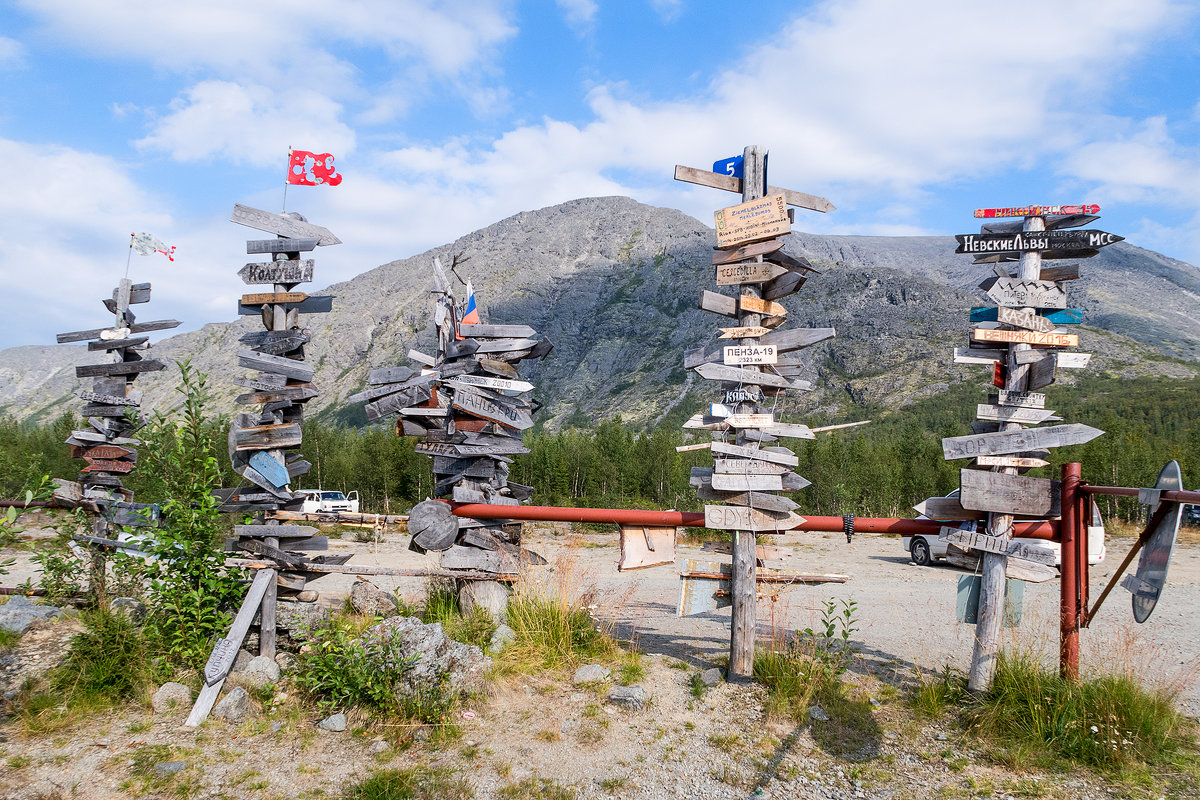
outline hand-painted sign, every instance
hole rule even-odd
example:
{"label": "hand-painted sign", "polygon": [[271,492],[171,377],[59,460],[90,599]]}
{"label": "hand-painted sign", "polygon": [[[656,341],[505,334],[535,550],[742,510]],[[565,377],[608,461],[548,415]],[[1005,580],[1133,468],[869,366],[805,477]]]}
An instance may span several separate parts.
{"label": "hand-painted sign", "polygon": [[1069,205],[1043,206],[1035,205],[1019,207],[975,209],[974,216],[980,218],[1061,215],[1084,214],[1100,214],[1100,205],[1090,204],[1092,205]]}
{"label": "hand-painted sign", "polygon": [[245,284],[273,284],[277,283],[290,284],[313,281],[315,261],[311,259],[297,260],[247,263],[238,273]]}
{"label": "hand-painted sign", "polygon": [[[1037,309],[1037,315],[1045,319],[1054,326],[1068,324],[1081,324],[1083,311],[1079,309],[1064,308],[1066,309]],[[1006,322],[1000,318],[1000,308],[988,306],[990,307],[973,307],[970,312],[970,322],[974,323],[995,321]],[[1034,328],[1027,325],[1021,325],[1034,330],[1040,330],[1043,328]]]}
{"label": "hand-painted sign", "polygon": [[760,365],[777,363],[778,357],[777,348],[773,345],[733,345],[723,347],[723,363],[731,366],[746,365]]}
{"label": "hand-painted sign", "polygon": [[1067,300],[1065,291],[1055,283],[1032,280],[1023,280],[1012,278],[990,278],[979,285],[998,305],[1010,307],[1028,307],[1065,309]]}
{"label": "hand-painted sign", "polygon": [[778,303],[743,294],[738,299],[740,311],[767,315],[770,316],[783,316],[787,314],[786,308]]}
{"label": "hand-painted sign", "polygon": [[765,283],[787,273],[786,269],[771,263],[753,261],[755,262],[742,262],[719,265],[715,267],[717,285],[721,286],[730,285],[753,284]]}
{"label": "hand-painted sign", "polygon": [[1002,455],[1031,450],[1085,443],[1103,434],[1101,430],[1077,423],[1049,427],[942,438],[944,457],[948,460],[986,455]]}
{"label": "hand-painted sign", "polygon": [[747,402],[761,402],[764,396],[760,393],[752,392],[744,389],[725,390],[723,397],[723,403],[728,404],[733,404]]}
{"label": "hand-painted sign", "polygon": [[977,419],[992,421],[1011,422],[1035,425],[1055,418],[1056,411],[1034,408],[995,405],[987,404],[977,404]]}
{"label": "hand-painted sign", "polygon": [[1045,408],[1046,394],[1030,392],[1020,392],[1005,390],[1000,390],[990,401],[1000,405],[1040,409]]}
{"label": "hand-painted sign", "polygon": [[960,474],[960,503],[965,509],[1035,517],[1057,517],[1061,512],[1061,488],[1060,481],[970,469],[961,469]]}
{"label": "hand-painted sign", "polygon": [[1025,231],[1014,233],[988,233],[956,235],[958,246],[955,253],[978,254],[1005,253],[1034,251],[1096,249],[1123,241],[1124,237],[1098,230],[1067,230]]}
{"label": "hand-painted sign", "polygon": [[952,528],[942,528],[945,540],[965,548],[986,551],[1047,565],[1054,566],[1056,558],[1052,550],[1021,541],[1016,541],[1003,537]]}
{"label": "hand-painted sign", "polygon": [[746,507],[705,505],[705,526],[709,528],[767,532],[767,531],[782,532],[789,530],[802,523],[805,519],[791,512],[782,513],[762,511]]}
{"label": "hand-painted sign", "polygon": [[975,340],[987,342],[997,342],[1020,343],[1058,347],[1073,347],[1078,345],[1078,336],[1074,334],[1056,333],[1046,333],[1030,330],[973,329],[972,335]]}
{"label": "hand-painted sign", "polygon": [[781,193],[772,195],[716,211],[715,216],[718,249],[726,249],[750,242],[773,238],[788,234],[791,230],[785,200]]}
{"label": "hand-painted sign", "polygon": [[771,329],[761,326],[744,326],[742,327],[737,327],[719,328],[722,332],[720,339],[741,338],[755,338],[760,337],[771,332]]}

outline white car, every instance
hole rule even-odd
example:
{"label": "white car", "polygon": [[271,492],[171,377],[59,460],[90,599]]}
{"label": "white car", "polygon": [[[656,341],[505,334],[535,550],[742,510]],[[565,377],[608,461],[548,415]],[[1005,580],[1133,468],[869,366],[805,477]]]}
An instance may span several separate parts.
{"label": "white car", "polygon": [[[902,538],[904,550],[910,553],[912,561],[919,566],[930,566],[937,560],[945,559],[947,552],[947,540],[935,535],[920,534]],[[1091,506],[1092,511],[1088,526],[1088,560],[1091,565],[1099,564],[1106,557],[1105,533],[1104,524],[1097,505],[1094,501]],[[1061,545],[1056,542],[1038,539],[1026,539],[1022,537],[1014,537],[1014,539],[1052,550],[1055,555],[1055,565],[1061,565]],[[968,521],[957,524],[960,529],[976,530],[976,523]],[[957,498],[959,493],[957,488],[946,497]],[[922,514],[918,519],[929,519]],[[948,528],[956,523],[945,523]]]}
{"label": "white car", "polygon": [[304,497],[301,513],[359,513],[359,496],[357,491],[350,492],[348,497],[339,491],[311,490],[298,490]]}

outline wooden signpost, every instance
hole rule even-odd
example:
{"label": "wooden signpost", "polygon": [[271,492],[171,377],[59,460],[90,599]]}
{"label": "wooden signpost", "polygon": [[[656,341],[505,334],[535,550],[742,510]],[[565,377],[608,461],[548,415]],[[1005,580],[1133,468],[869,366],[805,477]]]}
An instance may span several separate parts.
{"label": "wooden signpost", "polygon": [[[1056,517],[1060,512],[1060,488],[1057,481],[1020,475],[1026,470],[1047,465],[1048,448],[1087,442],[1104,432],[1079,423],[1036,428],[1023,428],[1059,419],[1045,408],[1046,396],[1035,391],[1056,381],[1056,368],[1073,355],[1058,350],[1079,345],[1079,335],[1057,331],[1057,326],[1082,322],[1081,311],[1068,308],[1065,282],[1079,277],[1078,267],[1044,267],[1043,259],[1088,257],[1123,238],[1103,231],[1075,229],[1097,220],[1098,205],[977,209],[976,218],[1023,217],[1020,221],[985,224],[979,234],[960,234],[956,252],[976,255],[976,264],[1020,260],[1015,277],[1001,266],[979,286],[997,306],[971,309],[971,323],[997,323],[997,327],[973,328],[971,348],[955,350],[954,362],[990,365],[999,390],[976,408],[976,434],[942,439],[945,459],[975,458],[973,469],[961,469],[958,500],[929,499],[925,513],[935,519],[969,519],[987,514],[987,530],[980,533],[950,530],[947,536],[953,557],[967,556],[963,564],[974,563],[972,553],[982,556],[978,619],[968,686],[974,693],[988,689],[994,673],[1005,599],[1006,576],[1028,581],[1052,578],[1053,555],[1035,546],[1011,542],[1014,517]],[[1006,343],[1005,349],[975,349],[974,343]]]}
{"label": "wooden signpost", "polygon": [[[780,354],[816,344],[835,335],[833,329],[776,330],[786,319],[787,309],[777,301],[800,289],[807,274],[817,272],[805,258],[783,254],[784,237],[792,230],[788,204],[826,212],[834,207],[826,199],[765,185],[765,153],[755,146],[745,148],[736,176],[676,166],[675,179],[740,193],[743,203],[715,212],[717,248],[712,258],[717,286],[736,286],[737,298],[705,289],[700,298],[700,308],[737,321],[735,326],[721,328],[718,341],[686,352],[683,365],[705,380],[719,383],[719,404],[710,407],[711,415],[690,419],[683,427],[713,431],[714,440],[680,449],[710,448],[714,456],[714,468],[693,468],[691,482],[701,499],[725,504],[704,506],[707,527],[733,531],[732,564],[725,573],[719,564],[705,572],[686,568],[681,575],[680,613],[684,614],[733,605],[728,679],[748,680],[753,668],[756,609],[756,533],[786,531],[802,520],[792,512],[795,503],[772,493],[805,487],[809,483],[790,469],[799,461],[788,449],[762,446],[780,436],[815,437],[807,426],[780,422],[758,404],[764,399],[764,388],[778,390],[811,388],[811,384],[783,376],[796,374],[795,362],[781,363]],[[727,591],[726,600],[715,601],[715,594]]]}

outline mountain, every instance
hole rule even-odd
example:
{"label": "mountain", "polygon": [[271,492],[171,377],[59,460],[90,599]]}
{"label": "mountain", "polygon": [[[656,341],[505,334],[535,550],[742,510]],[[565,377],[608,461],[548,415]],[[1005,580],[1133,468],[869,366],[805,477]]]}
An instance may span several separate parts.
{"label": "mountain", "polygon": [[[546,359],[520,367],[546,405],[538,417],[551,427],[621,414],[625,419],[650,422],[711,400],[712,391],[681,367],[683,350],[712,341],[724,319],[696,308],[701,289],[715,289],[711,261],[714,231],[680,211],[644,205],[625,197],[585,198],[511,217],[418,256],[390,262],[327,289],[335,296],[333,313],[304,317],[313,337],[306,351],[322,393],[308,408],[327,421],[361,425],[362,409],[344,400],[361,389],[369,368],[405,363],[409,347],[432,352],[430,288],[434,255],[447,264],[456,253],[471,258],[458,271],[473,281],[485,323],[527,323],[552,339],[556,348]],[[993,272],[954,252],[953,238],[823,236],[795,233],[785,250],[808,258],[821,270],[796,294],[780,301],[789,309],[788,326],[836,327],[837,338],[804,351],[807,378],[817,390],[780,400],[780,409],[801,414],[843,412],[851,403],[893,407],[944,391],[952,382],[986,380],[982,367],[953,365],[952,348],[966,345],[967,309],[984,301],[977,284]],[[1071,304],[1084,310],[1080,350],[1096,354],[1088,370],[1133,378],[1142,375],[1193,377],[1200,371],[1200,274],[1194,266],[1121,242],[1080,263],[1083,276],[1067,285]],[[43,422],[82,406],[70,392],[81,386],[72,368],[101,360],[80,345],[46,345],[0,350],[0,412]],[[169,337],[153,347],[153,356],[168,362],[186,357],[210,377],[214,410],[234,412],[237,337],[261,326],[254,317]],[[174,368],[137,380],[147,407],[164,409],[177,405]],[[230,281],[243,261],[230,254]],[[1061,383],[1074,377],[1060,369]]]}

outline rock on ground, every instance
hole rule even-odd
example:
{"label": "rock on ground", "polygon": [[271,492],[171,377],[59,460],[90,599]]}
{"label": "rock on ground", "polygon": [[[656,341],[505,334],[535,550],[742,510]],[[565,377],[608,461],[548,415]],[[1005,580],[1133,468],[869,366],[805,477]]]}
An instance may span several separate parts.
{"label": "rock on ground", "polygon": [[416,662],[399,676],[397,690],[399,695],[406,697],[443,685],[452,692],[468,691],[481,685],[483,675],[492,663],[480,648],[454,641],[447,636],[439,623],[425,624],[415,617],[392,617],[373,626],[364,633],[363,638],[366,643],[388,641],[397,644],[401,657],[417,656]]}
{"label": "rock on ground", "polygon": [[577,686],[607,681],[611,676],[611,671],[599,664],[588,664],[578,668],[574,674],[573,679],[573,684]]}
{"label": "rock on ground", "polygon": [[38,622],[46,620],[61,614],[61,609],[53,606],[36,605],[23,595],[16,595],[11,597],[7,603],[0,607],[0,628],[4,628],[22,635],[28,631],[31,626]]}
{"label": "rock on ground", "polygon": [[607,697],[608,702],[615,705],[620,705],[635,710],[641,710],[645,705],[648,698],[646,690],[640,686],[616,686],[611,689]]}
{"label": "rock on ground", "polygon": [[255,688],[261,688],[267,685],[273,685],[279,681],[281,674],[280,668],[273,659],[263,656],[257,656],[250,659],[243,670],[232,677],[236,679],[238,684]]}
{"label": "rock on ground", "polygon": [[155,712],[159,714],[166,713],[176,708],[189,708],[193,701],[193,695],[191,689],[185,685],[177,682],[169,682],[162,685],[155,693],[152,698],[152,706]]}
{"label": "rock on ground", "polygon": [[470,615],[475,608],[482,608],[494,621],[504,623],[507,619],[507,612],[509,592],[505,585],[496,581],[467,581],[463,586],[459,593],[458,601],[460,610],[464,615]]}
{"label": "rock on ground", "polygon": [[245,719],[249,710],[249,695],[245,689],[239,686],[233,689],[216,704],[212,715],[231,723],[239,723]]}
{"label": "rock on ground", "polygon": [[337,732],[341,732],[345,731],[347,722],[345,714],[341,713],[337,713],[330,716],[318,723],[318,728],[329,731]]}
{"label": "rock on ground", "polygon": [[516,640],[516,633],[512,628],[504,624],[500,624],[493,633],[486,650],[486,654],[493,657],[499,654]]}
{"label": "rock on ground", "polygon": [[397,615],[398,607],[395,597],[391,594],[380,589],[369,581],[362,580],[355,583],[351,590],[349,599],[351,605],[357,613],[365,615],[385,618]]}
{"label": "rock on ground", "polygon": [[699,678],[702,684],[707,687],[712,687],[722,682],[723,678],[723,674],[720,668],[714,667],[703,671],[699,674]]}
{"label": "rock on ground", "polygon": [[317,603],[278,602],[276,608],[277,646],[290,645],[294,650],[309,638],[310,632],[320,627],[328,618],[331,612]]}

